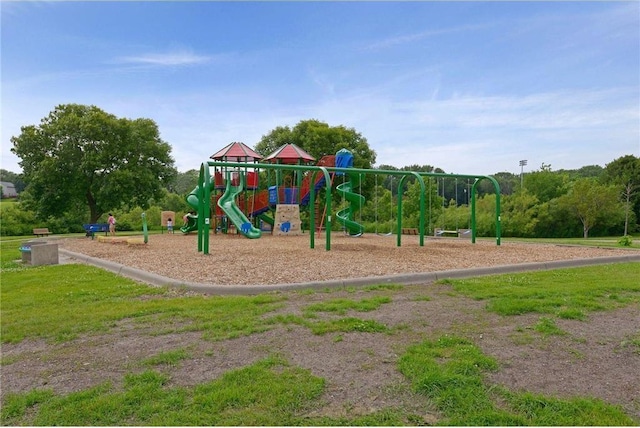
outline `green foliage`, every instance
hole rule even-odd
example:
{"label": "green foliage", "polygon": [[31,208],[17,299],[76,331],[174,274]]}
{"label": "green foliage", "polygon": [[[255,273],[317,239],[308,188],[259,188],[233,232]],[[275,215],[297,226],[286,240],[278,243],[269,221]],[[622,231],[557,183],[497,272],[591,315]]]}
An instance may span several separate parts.
{"label": "green foliage", "polygon": [[502,235],[506,237],[512,236],[529,237],[535,236],[536,227],[539,220],[539,212],[541,205],[539,199],[533,194],[525,190],[516,193],[507,198],[504,198],[501,208],[502,223],[501,224]]}
{"label": "green foliage", "polygon": [[33,212],[23,210],[20,203],[10,202],[4,200],[0,200],[0,235],[5,236],[10,236],[31,235],[33,228],[38,227],[39,222],[37,221]]}
{"label": "green foliage", "polygon": [[618,240],[618,245],[625,247],[631,247],[633,244],[633,237],[630,235],[625,235]]}
{"label": "green foliage", "polygon": [[488,386],[484,380],[484,373],[498,369],[497,363],[493,359],[482,354],[478,347],[465,339],[452,336],[442,336],[436,340],[428,341],[410,347],[400,359],[398,365],[400,370],[411,382],[416,391],[432,399],[446,419],[439,422],[444,425],[481,426],[502,426],[515,425],[538,426],[554,425],[565,426],[578,426],[633,425],[633,421],[617,407],[608,405],[599,400],[584,398],[558,399],[546,397],[525,392],[514,393],[505,389]]}
{"label": "green foliage", "polygon": [[621,190],[621,200],[624,205],[625,213],[625,220],[624,235],[639,228],[637,222],[640,217],[640,158],[631,155],[627,155],[617,159],[607,165],[604,178],[604,182],[612,184]]}
{"label": "green foliage", "polygon": [[534,172],[524,175],[523,180],[523,190],[525,190],[539,201],[544,203],[561,196],[567,193],[567,186],[568,178],[565,174],[553,172],[549,169],[542,169],[544,170]]}
{"label": "green foliage", "polygon": [[185,196],[195,188],[197,187],[199,174],[199,170],[195,169],[191,169],[183,173],[178,172],[174,183],[170,190],[183,197]]}
{"label": "green foliage", "polygon": [[255,147],[256,152],[266,156],[284,144],[291,143],[295,144],[319,160],[323,155],[333,155],[343,148],[352,152],[354,156],[354,168],[371,168],[376,159],[375,152],[370,148],[366,139],[352,128],[347,128],[341,125],[332,127],[325,123],[314,119],[301,121],[292,128],[279,126],[263,137]]}
{"label": "green foliage", "polygon": [[560,199],[573,215],[581,221],[583,228],[583,237],[588,237],[590,229],[599,224],[609,225],[622,223],[624,210],[621,206],[618,199],[618,193],[614,187],[610,186],[600,185],[592,179],[584,179],[575,181],[569,193],[561,197]]}
{"label": "green foliage", "polygon": [[175,174],[170,145],[161,140],[157,125],[151,119],[120,119],[93,106],[69,104],[58,106],[37,125],[22,126],[20,135],[11,138],[13,145],[12,152],[21,158],[30,206],[37,218],[60,217],[81,203],[89,208],[89,222],[96,222],[104,213],[126,206],[139,206],[146,208],[150,198],[158,196],[163,184],[171,181]]}

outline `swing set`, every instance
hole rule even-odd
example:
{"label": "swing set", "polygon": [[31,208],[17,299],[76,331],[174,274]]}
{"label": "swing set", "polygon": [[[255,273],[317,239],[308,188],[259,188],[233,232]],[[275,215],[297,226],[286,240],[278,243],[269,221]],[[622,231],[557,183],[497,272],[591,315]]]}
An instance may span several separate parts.
{"label": "swing set", "polygon": [[[471,193],[471,212],[470,229],[471,241],[475,244],[475,198],[477,182],[487,178],[493,185],[496,193],[496,244],[500,246],[500,192],[498,183],[493,177],[471,175],[364,169],[342,166],[336,161],[335,166],[319,165],[302,165],[252,162],[249,166],[244,162],[212,159],[201,164],[197,187],[187,198],[192,202],[197,198],[198,224],[198,251],[209,255],[209,233],[211,226],[211,191],[216,189],[216,180],[212,180],[211,168],[216,178],[219,171],[225,171],[226,193],[224,211],[237,228],[254,232],[252,236],[244,235],[250,238],[259,238],[261,234],[243,214],[237,205],[244,203],[246,208],[249,200],[240,198],[238,194],[243,190],[250,188],[248,181],[248,168],[257,175],[257,171],[274,171],[276,176],[289,172],[306,181],[308,186],[309,223],[311,232],[318,230],[319,236],[323,225],[325,233],[325,248],[328,252],[331,247],[331,232],[334,220],[340,222],[350,236],[360,236],[365,232],[361,222],[361,209],[365,201],[362,195],[362,178],[374,174],[376,186],[374,195],[375,205],[376,236],[393,236],[393,229],[386,231],[379,230],[380,213],[378,209],[381,188],[377,186],[378,175],[390,177],[391,196],[389,214],[390,225],[394,223],[393,204],[393,188],[397,177],[395,228],[397,246],[401,246],[402,234],[402,213],[403,205],[402,190],[408,178],[413,177],[420,187],[419,208],[419,225],[415,233],[419,238],[419,245],[424,246],[427,213],[425,199],[426,191],[425,178],[429,178],[429,188],[431,189],[431,178],[461,178],[474,180]],[[343,181],[335,190],[346,200],[347,206],[336,212],[334,217],[332,206],[332,183],[335,175],[343,175]],[[256,196],[257,182],[251,187],[255,193],[251,199],[251,208],[244,210],[254,213],[258,202]],[[315,248],[316,232],[309,235],[311,249]],[[316,195],[324,189],[324,201],[319,200],[316,210]],[[294,198],[300,198],[301,194],[293,192],[290,196]],[[429,227],[431,227],[431,213],[429,208]],[[235,194],[229,194],[229,189],[234,189]],[[354,215],[360,210],[359,219]],[[431,202],[431,192],[429,192],[429,202]],[[303,187],[301,183],[298,189]]]}

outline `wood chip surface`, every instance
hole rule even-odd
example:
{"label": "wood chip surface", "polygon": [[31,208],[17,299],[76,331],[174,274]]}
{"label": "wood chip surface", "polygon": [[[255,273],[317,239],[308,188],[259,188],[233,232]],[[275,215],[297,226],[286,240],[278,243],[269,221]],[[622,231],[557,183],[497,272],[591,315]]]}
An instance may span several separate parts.
{"label": "wood chip surface", "polygon": [[494,240],[478,240],[474,245],[468,239],[446,238],[425,238],[424,246],[419,246],[419,236],[402,236],[401,247],[397,246],[396,237],[367,234],[360,237],[350,237],[338,232],[332,235],[330,252],[325,250],[325,233],[315,236],[315,249],[310,249],[310,235],[294,236],[274,236],[267,234],[258,239],[248,239],[239,235],[211,234],[208,255],[198,252],[197,234],[166,234],[150,235],[148,244],[143,246],[130,246],[124,243],[101,242],[87,238],[68,238],[60,241],[60,247],[75,252],[111,261],[182,281],[218,285],[281,284],[428,272],[549,261],[628,255],[630,251],[624,249],[550,245],[507,242],[503,239],[499,247]]}

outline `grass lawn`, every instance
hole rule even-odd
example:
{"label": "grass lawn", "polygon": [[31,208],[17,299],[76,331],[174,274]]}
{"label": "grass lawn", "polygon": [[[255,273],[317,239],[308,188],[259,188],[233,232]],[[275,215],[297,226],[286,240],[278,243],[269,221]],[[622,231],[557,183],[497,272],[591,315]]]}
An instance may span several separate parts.
{"label": "grass lawn", "polygon": [[[1,240],[0,245],[2,324],[2,344],[14,344],[37,339],[53,345],[112,331],[121,321],[130,321],[159,335],[200,331],[205,339],[213,342],[247,336],[288,325],[309,329],[315,335],[354,333],[358,334],[411,335],[407,330],[389,327],[365,317],[392,302],[395,294],[403,289],[397,286],[370,287],[378,295],[364,298],[332,297],[332,292],[307,294],[311,301],[297,313],[281,312],[287,300],[287,293],[219,297],[177,293],[166,289],[149,287],[91,266],[65,265],[31,267],[18,264],[20,240]],[[390,407],[352,416],[316,416],[310,410],[321,407],[326,380],[292,363],[273,350],[269,357],[227,372],[214,380],[187,387],[171,385],[169,376],[157,367],[178,364],[191,357],[187,348],[151,355],[140,363],[145,368],[125,374],[121,389],[108,381],[77,392],[61,394],[43,387],[3,396],[1,419],[2,425],[119,425],[316,425],[417,425],[425,422],[420,415],[400,407]],[[418,395],[431,402],[438,415],[438,425],[582,425],[599,426],[640,424],[620,408],[589,397],[563,399],[525,392],[516,392],[487,383],[485,375],[500,368],[497,362],[483,353],[470,339],[446,332],[433,338],[412,337],[412,342],[392,362]],[[584,320],[594,312],[613,310],[640,303],[640,262],[447,281],[452,293],[488,303],[485,311],[507,317],[525,313],[540,314],[539,333],[560,335],[554,323],[558,319]],[[19,362],[2,358],[2,367]],[[640,350],[640,339],[630,345]]]}

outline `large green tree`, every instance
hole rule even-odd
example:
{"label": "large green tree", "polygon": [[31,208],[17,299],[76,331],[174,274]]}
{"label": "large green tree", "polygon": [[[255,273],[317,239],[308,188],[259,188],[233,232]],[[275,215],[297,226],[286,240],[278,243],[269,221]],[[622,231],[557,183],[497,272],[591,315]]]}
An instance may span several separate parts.
{"label": "large green tree", "polygon": [[301,121],[291,129],[287,126],[283,127],[277,127],[268,134],[263,136],[254,149],[259,153],[266,156],[284,144],[291,143],[295,144],[318,159],[325,155],[331,155],[342,149],[346,149],[352,152],[354,156],[354,168],[371,168],[375,164],[376,156],[375,152],[370,148],[366,138],[352,128],[347,128],[343,126],[330,126],[326,123],[312,119]]}
{"label": "large green tree", "polygon": [[27,188],[29,204],[39,218],[45,219],[51,216],[60,216],[83,205],[88,208],[89,222],[96,222],[105,213],[125,206],[146,208],[150,199],[162,197],[162,188],[176,176],[170,145],[160,139],[158,127],[153,120],[143,118],[135,119],[119,118],[94,106],[67,104],[58,106],[37,125],[22,126],[20,135],[11,138],[13,145],[12,152],[19,156]]}
{"label": "large green tree", "polygon": [[588,238],[590,230],[597,225],[605,226],[614,225],[621,217],[623,210],[619,201],[616,188],[613,186],[599,184],[595,179],[587,178],[582,178],[574,182],[570,191],[559,198],[562,204],[566,207],[581,221],[583,228],[583,237]]}

